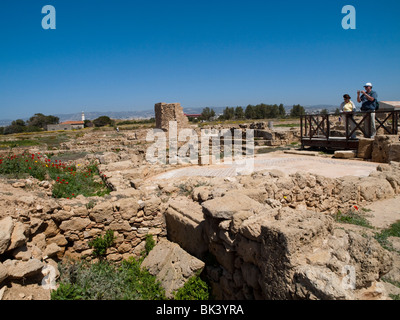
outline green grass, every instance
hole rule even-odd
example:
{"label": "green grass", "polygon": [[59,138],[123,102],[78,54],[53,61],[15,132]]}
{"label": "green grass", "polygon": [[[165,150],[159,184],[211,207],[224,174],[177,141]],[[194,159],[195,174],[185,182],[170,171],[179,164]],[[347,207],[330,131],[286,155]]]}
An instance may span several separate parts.
{"label": "green grass", "polygon": [[380,232],[375,234],[375,238],[381,245],[381,246],[390,251],[394,251],[394,249],[392,245],[388,239],[390,237],[400,237],[400,221],[398,221],[390,226],[389,228],[385,229]]}
{"label": "green grass", "polygon": [[71,152],[59,153],[56,155],[50,153],[49,155],[48,153],[48,158],[49,158],[54,161],[56,160],[64,162],[72,161],[84,158],[84,157],[89,153],[84,151],[82,152]]}
{"label": "green grass", "polygon": [[[382,280],[383,281],[391,284],[399,288],[400,288],[400,282],[398,281],[393,280],[389,278],[383,277]],[[390,298],[392,298],[394,300],[400,300],[400,294],[395,295],[393,294],[389,294]]]}
{"label": "green grass", "polygon": [[[46,145],[49,149],[56,148],[58,149],[62,143],[68,142],[71,139],[72,131],[69,136],[68,134],[63,132],[61,133],[45,133],[43,132],[39,134],[36,132],[29,133],[21,134],[16,135],[17,140],[10,140],[0,141],[0,149],[5,149],[19,147],[43,146]],[[76,139],[76,134],[74,132],[75,136]]]}
{"label": "green grass", "polygon": [[4,141],[0,141],[0,149],[5,149],[19,147],[27,147],[39,145],[41,144],[37,141],[28,139],[24,139],[22,140],[16,140]]}
{"label": "green grass", "polygon": [[282,127],[289,128],[300,127],[300,123],[287,123],[285,124],[274,124],[274,127]]}
{"label": "green grass", "polygon": [[42,145],[45,144],[46,144],[49,149],[55,148],[59,148],[61,144],[69,141],[70,139],[70,137],[65,133],[59,133],[55,135],[45,135],[37,137],[37,142]]}
{"label": "green grass", "polygon": [[372,229],[373,227],[365,217],[357,213],[350,210],[345,214],[344,214],[339,210],[337,214],[334,217],[335,221],[342,223],[358,225],[363,227],[370,228]]}

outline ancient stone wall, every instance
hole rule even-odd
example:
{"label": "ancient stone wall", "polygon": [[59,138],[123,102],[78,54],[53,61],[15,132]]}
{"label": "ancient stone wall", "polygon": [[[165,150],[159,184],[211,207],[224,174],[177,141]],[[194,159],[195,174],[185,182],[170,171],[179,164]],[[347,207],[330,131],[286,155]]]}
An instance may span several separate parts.
{"label": "ancient stone wall", "polygon": [[9,201],[17,205],[17,212],[0,215],[0,282],[8,280],[19,280],[40,275],[43,267],[51,264],[57,271],[57,262],[63,258],[78,259],[92,259],[93,248],[89,248],[89,242],[97,237],[105,234],[106,230],[114,230],[115,244],[107,250],[106,258],[111,261],[120,261],[132,256],[140,256],[145,249],[145,237],[150,234],[156,241],[166,237],[165,222],[160,199],[153,197],[143,201],[137,198],[112,197],[111,199],[88,200],[82,196],[68,202],[64,201],[48,200],[39,204],[31,197],[23,197],[16,199],[6,195],[2,201],[5,202]]}
{"label": "ancient stone wall", "polygon": [[183,109],[179,103],[170,103],[172,104],[164,103],[156,103],[155,106],[155,112],[156,128],[161,129],[168,132],[169,126],[169,121],[176,121],[178,128],[186,128],[188,125],[188,121],[187,117],[183,114]]}
{"label": "ancient stone wall", "polygon": [[337,213],[337,209],[348,210],[354,205],[392,197],[400,192],[400,167],[394,163],[378,167],[379,171],[365,178],[351,177],[340,179],[330,179],[310,174],[286,175],[278,172],[228,179],[223,182],[215,180],[192,189],[192,200],[185,197],[177,197],[169,201],[169,206],[165,214],[168,238],[193,255],[206,262],[206,272],[213,285],[214,295],[220,299],[365,299],[386,297],[380,278],[390,270],[392,262],[390,254],[374,239],[374,234],[364,230],[360,233],[343,225],[336,224],[331,216],[322,212]]}

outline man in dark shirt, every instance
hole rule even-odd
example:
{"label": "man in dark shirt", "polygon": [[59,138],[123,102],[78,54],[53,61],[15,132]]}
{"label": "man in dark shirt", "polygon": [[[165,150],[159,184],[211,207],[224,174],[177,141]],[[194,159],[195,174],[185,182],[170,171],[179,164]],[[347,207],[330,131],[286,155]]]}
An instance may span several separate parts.
{"label": "man in dark shirt", "polygon": [[364,87],[366,91],[357,91],[357,101],[362,104],[361,111],[370,112],[370,117],[365,120],[365,137],[370,138],[374,138],[376,134],[375,119],[375,114],[376,104],[378,96],[376,92],[372,90],[372,83],[366,83]]}

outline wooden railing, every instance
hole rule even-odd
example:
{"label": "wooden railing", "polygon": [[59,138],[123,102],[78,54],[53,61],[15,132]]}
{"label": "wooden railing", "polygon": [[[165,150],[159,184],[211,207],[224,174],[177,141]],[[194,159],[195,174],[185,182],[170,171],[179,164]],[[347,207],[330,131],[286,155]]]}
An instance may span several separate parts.
{"label": "wooden railing", "polygon": [[[330,114],[302,115],[300,119],[301,138],[302,142],[305,140],[324,140],[329,141],[336,138],[344,140],[347,142],[350,140],[354,140],[355,133],[357,130],[362,133],[363,136],[368,137],[368,133],[365,128],[367,124],[371,122],[371,112],[353,112],[349,113],[341,113],[338,115]],[[383,134],[394,135],[398,134],[399,116],[400,112],[399,110],[387,111],[381,110],[383,111],[375,111],[375,127],[378,135],[378,130],[382,128],[383,130]],[[333,134],[331,129],[333,124],[332,120],[337,120],[339,115],[345,125],[345,134],[341,136]],[[352,126],[348,125],[350,122]]]}

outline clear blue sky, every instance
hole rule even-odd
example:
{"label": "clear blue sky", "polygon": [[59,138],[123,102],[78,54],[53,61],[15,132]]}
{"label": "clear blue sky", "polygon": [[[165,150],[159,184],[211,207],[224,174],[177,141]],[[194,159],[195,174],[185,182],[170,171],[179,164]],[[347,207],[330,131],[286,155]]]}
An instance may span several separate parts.
{"label": "clear blue sky", "polygon": [[[53,114],[86,111],[119,111],[152,109],[157,102],[180,102],[183,107],[230,106],[264,103],[315,105],[320,104],[340,104],[343,93],[349,93],[355,101],[357,89],[362,89],[364,82],[372,82],[381,100],[400,100],[400,1],[336,0],[269,1],[265,0],[193,1],[77,0],[0,0],[0,119],[13,119],[30,116],[36,113]],[[344,30],[341,25],[343,5],[354,5],[357,11],[357,30]],[[49,4],[56,8],[56,30],[42,30],[42,7]]]}

